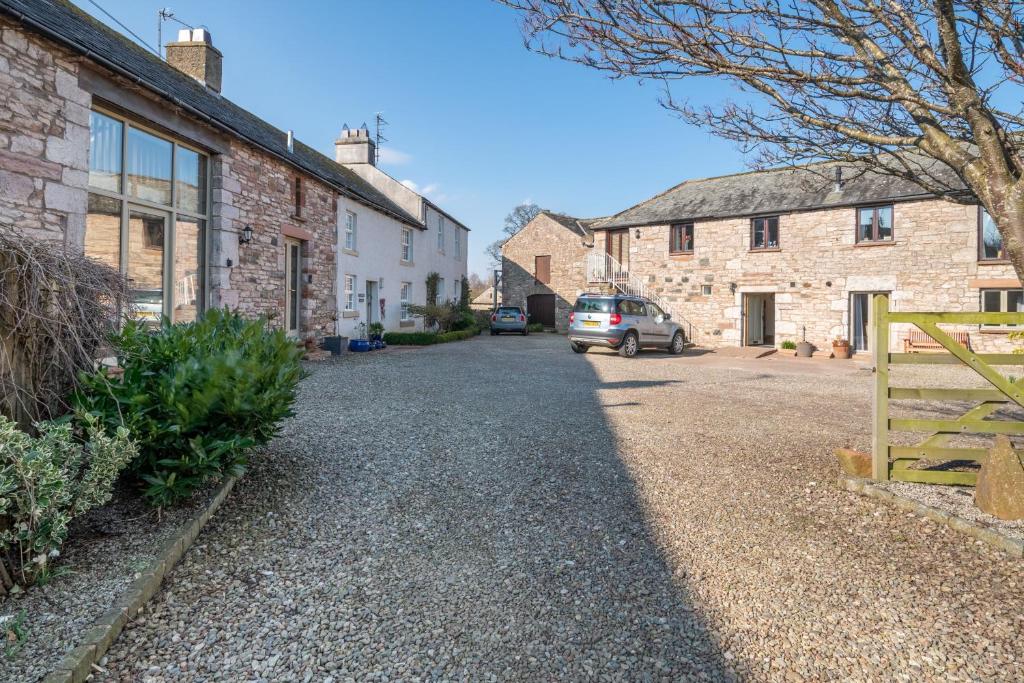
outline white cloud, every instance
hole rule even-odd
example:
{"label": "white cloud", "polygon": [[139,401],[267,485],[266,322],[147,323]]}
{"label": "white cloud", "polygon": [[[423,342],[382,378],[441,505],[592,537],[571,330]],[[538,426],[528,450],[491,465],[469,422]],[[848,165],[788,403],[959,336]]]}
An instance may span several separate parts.
{"label": "white cloud", "polygon": [[412,162],[412,155],[393,148],[387,147],[380,147],[379,162],[392,165],[404,165]]}
{"label": "white cloud", "polygon": [[420,193],[419,185],[414,181],[410,179],[400,180],[400,183],[405,186],[414,192]]}
{"label": "white cloud", "polygon": [[439,183],[428,183],[422,186],[410,179],[400,180],[402,185],[419,194],[437,202],[445,201],[449,196],[441,191],[441,187]]}

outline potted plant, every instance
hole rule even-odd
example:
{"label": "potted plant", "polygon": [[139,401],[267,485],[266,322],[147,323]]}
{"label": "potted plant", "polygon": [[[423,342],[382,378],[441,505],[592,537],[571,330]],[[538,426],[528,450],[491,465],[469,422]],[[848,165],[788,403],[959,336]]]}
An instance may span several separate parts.
{"label": "potted plant", "polygon": [[378,322],[373,322],[367,327],[369,339],[373,348],[378,349],[383,348],[383,342],[382,338],[384,331],[384,327],[382,323]]}
{"label": "potted plant", "polygon": [[851,356],[850,341],[840,336],[838,336],[832,341],[833,357],[837,359],[849,359]]}
{"label": "potted plant", "polygon": [[367,335],[367,327],[365,323],[360,323],[356,329],[357,336],[349,341],[349,350],[355,352],[363,352],[370,351],[372,347]]}

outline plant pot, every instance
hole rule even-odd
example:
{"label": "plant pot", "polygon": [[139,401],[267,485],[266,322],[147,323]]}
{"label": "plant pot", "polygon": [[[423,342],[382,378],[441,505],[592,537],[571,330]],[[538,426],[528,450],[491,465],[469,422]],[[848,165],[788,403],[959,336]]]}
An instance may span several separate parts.
{"label": "plant pot", "polygon": [[345,350],[347,348],[348,338],[340,335],[325,336],[321,344],[321,348],[328,351],[334,356],[341,355]]}
{"label": "plant pot", "polygon": [[374,340],[373,339],[372,345],[375,350],[379,350],[383,348],[383,342],[379,338]]}
{"label": "plant pot", "polygon": [[833,356],[837,359],[851,359],[851,349],[849,343],[845,344],[833,344]]}
{"label": "plant pot", "polygon": [[812,357],[814,348],[812,344],[806,341],[802,341],[796,344],[796,352],[795,354],[797,357],[808,358]]}
{"label": "plant pot", "polygon": [[371,344],[369,340],[365,339],[351,339],[348,346],[349,350],[355,352],[366,352],[371,350]]}

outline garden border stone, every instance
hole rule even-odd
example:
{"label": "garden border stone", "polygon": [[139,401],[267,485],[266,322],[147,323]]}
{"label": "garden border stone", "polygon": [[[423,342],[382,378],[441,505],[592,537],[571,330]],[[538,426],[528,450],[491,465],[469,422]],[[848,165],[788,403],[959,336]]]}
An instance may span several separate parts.
{"label": "garden border stone", "polygon": [[838,481],[840,488],[886,502],[944,525],[997,548],[1016,558],[1024,558],[1024,542],[1010,537],[972,521],[894,493],[872,484],[871,480],[840,474]]}
{"label": "garden border stone", "polygon": [[93,667],[103,656],[130,619],[139,613],[147,602],[157,593],[165,577],[197,538],[202,529],[225,500],[237,481],[237,477],[228,477],[218,488],[207,504],[200,509],[186,522],[160,548],[156,556],[142,573],[115,601],[113,605],[82,634],[80,643],[59,662],[54,670],[43,679],[43,683],[83,683],[93,671]]}

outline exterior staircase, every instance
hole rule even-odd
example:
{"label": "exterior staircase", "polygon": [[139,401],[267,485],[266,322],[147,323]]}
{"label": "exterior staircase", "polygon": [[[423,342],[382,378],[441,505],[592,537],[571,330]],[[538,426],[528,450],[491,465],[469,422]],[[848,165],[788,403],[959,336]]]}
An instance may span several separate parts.
{"label": "exterior staircase", "polygon": [[655,293],[639,278],[630,274],[628,270],[608,253],[588,253],[586,264],[587,283],[597,284],[608,293],[617,292],[631,296],[643,297],[653,302],[672,317],[682,328],[688,342],[693,344],[696,329],[691,322],[681,316],[661,297]]}

